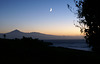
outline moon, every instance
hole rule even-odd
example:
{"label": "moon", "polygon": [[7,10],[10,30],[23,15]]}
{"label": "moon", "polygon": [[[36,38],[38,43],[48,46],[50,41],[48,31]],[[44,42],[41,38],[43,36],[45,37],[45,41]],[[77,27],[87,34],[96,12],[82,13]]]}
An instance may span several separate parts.
{"label": "moon", "polygon": [[50,8],[50,12],[52,12],[52,8]]}

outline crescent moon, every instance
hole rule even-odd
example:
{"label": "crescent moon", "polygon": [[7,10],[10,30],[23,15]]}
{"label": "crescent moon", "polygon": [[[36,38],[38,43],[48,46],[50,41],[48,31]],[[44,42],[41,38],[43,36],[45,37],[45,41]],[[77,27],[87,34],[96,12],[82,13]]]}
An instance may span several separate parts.
{"label": "crescent moon", "polygon": [[52,12],[52,8],[50,8],[50,12]]}

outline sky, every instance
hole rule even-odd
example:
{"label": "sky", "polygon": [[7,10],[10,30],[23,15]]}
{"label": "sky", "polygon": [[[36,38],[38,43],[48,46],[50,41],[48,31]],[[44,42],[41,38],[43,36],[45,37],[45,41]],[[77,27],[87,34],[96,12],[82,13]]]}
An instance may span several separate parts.
{"label": "sky", "polygon": [[73,0],[0,0],[0,33],[6,33],[11,31],[17,29],[23,32],[38,32],[48,34],[55,35],[72,36],[76,36],[83,35],[80,33],[80,29],[74,26],[74,22],[73,21],[77,20],[76,15],[69,10],[67,6],[67,4],[70,4],[75,10],[75,5]]}

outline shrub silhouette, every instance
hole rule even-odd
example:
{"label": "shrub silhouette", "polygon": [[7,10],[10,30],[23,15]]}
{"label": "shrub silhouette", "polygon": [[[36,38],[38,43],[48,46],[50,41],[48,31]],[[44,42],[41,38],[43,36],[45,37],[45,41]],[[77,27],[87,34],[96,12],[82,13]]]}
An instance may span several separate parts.
{"label": "shrub silhouette", "polygon": [[6,34],[3,35],[4,39],[6,38]]}
{"label": "shrub silhouette", "polygon": [[99,16],[100,13],[99,0],[94,0],[96,1],[92,0],[74,0],[76,7],[78,8],[77,12],[79,20],[78,23],[79,21],[80,26],[77,26],[81,28],[81,33],[82,31],[85,35],[86,42],[88,43],[91,48],[92,46],[92,50],[95,51],[100,51],[100,14]]}

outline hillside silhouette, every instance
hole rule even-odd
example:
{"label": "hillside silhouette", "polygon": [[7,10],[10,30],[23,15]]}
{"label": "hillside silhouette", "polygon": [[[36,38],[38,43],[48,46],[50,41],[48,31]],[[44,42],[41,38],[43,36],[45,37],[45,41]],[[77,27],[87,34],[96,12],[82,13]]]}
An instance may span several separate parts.
{"label": "hillside silhouette", "polygon": [[30,37],[24,37],[24,35],[22,39],[0,39],[0,54],[1,52],[0,57],[1,61],[0,64],[8,64],[8,63],[12,64],[10,63],[15,64],[25,64],[29,63],[27,64],[40,63],[48,63],[46,64],[51,63],[67,63],[71,64],[75,63],[80,64],[89,63],[93,64],[92,63],[100,63],[99,61],[100,57],[100,55],[95,53],[96,52],[90,52],[78,50],[71,49],[60,47],[54,47],[49,45],[52,45],[52,43],[48,42],[44,42],[43,40],[33,39]]}

